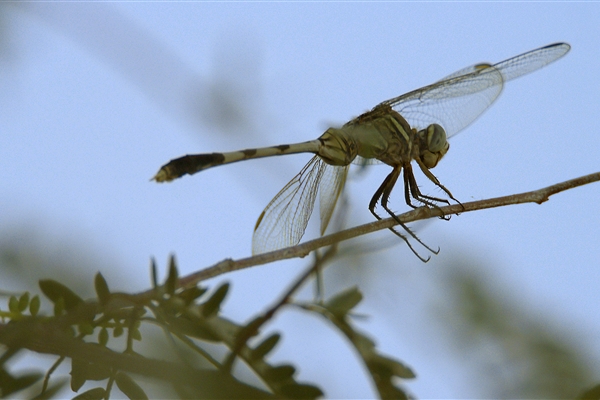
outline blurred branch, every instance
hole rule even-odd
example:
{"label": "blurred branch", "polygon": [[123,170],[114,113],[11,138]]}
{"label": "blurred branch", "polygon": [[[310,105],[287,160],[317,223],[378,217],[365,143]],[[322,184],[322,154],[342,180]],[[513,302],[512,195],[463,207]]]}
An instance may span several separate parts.
{"label": "blurred branch", "polygon": [[[238,260],[227,259],[207,268],[181,278],[181,286],[186,287],[193,286],[197,283],[204,280],[230,272],[281,260],[299,257],[304,257],[314,250],[377,231],[390,228],[399,224],[392,218],[388,218],[335,233],[294,246]],[[512,195],[435,208],[421,207],[406,213],[397,216],[402,223],[407,223],[436,217],[440,217],[467,212],[517,204],[530,203],[542,204],[555,194],[594,182],[600,181],[600,172],[598,172],[536,190]]]}
{"label": "blurred branch", "polygon": [[163,43],[150,32],[137,24],[112,5],[102,2],[68,2],[68,4],[36,2],[8,2],[18,11],[23,11],[42,20],[55,30],[63,34],[92,53],[136,86],[139,90],[163,109],[176,116],[196,124],[197,122],[208,123],[223,133],[240,132],[251,132],[255,130],[252,116],[256,111],[249,108],[248,98],[256,99],[254,88],[248,85],[256,74],[260,60],[255,57],[256,51],[244,51],[242,60],[224,53],[227,62],[245,65],[235,70],[235,75],[221,65],[217,65],[215,74],[206,78],[199,75],[174,49]]}
{"label": "blurred branch", "polygon": [[203,387],[208,390],[214,390],[216,385],[222,392],[216,391],[211,394],[223,396],[223,392],[232,394],[241,389],[257,398],[266,398],[268,394],[251,386],[245,384],[235,379],[230,375],[224,374],[217,370],[202,369],[194,368],[188,364],[159,360],[146,357],[133,353],[120,353],[94,343],[87,343],[71,335],[68,330],[61,329],[47,318],[30,318],[16,323],[0,324],[0,342],[11,349],[17,349],[24,348],[38,353],[56,355],[76,360],[92,361],[96,368],[109,368],[150,377],[176,385],[183,385],[195,387]]}

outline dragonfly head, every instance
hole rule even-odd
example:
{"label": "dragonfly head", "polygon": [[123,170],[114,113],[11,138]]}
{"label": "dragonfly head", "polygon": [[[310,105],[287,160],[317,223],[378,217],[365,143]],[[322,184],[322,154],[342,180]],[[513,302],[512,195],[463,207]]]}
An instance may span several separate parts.
{"label": "dragonfly head", "polygon": [[449,148],[449,142],[448,144],[445,130],[439,124],[431,124],[425,129],[418,132],[418,134],[420,141],[420,157],[425,166],[430,169],[435,167],[442,158],[447,152]]}

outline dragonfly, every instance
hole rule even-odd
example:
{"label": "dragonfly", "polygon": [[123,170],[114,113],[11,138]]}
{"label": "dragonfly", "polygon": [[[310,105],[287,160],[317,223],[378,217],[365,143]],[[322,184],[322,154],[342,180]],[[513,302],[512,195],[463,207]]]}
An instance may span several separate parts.
{"label": "dragonfly", "polygon": [[[382,102],[339,128],[330,127],[317,139],[299,143],[221,153],[209,153],[188,155],[172,160],[163,166],[152,179],[158,182],[168,182],[187,174],[191,175],[208,168],[250,159],[301,153],[316,154],[306,165],[271,201],[260,215],[254,230],[252,245],[254,255],[298,244],[306,229],[319,192],[321,235],[325,232],[345,183],[350,163],[377,160],[393,168],[373,195],[368,207],[376,219],[383,219],[375,209],[379,204],[404,230],[404,234],[392,227],[392,232],[404,240],[413,252],[424,262],[428,261],[415,250],[407,237],[411,237],[432,253],[438,254],[418,238],[396,215],[389,207],[390,196],[401,174],[404,188],[405,201],[409,207],[438,207],[442,204],[450,204],[449,199],[461,204],[430,170],[437,166],[449,149],[448,139],[460,132],[481,115],[499,96],[506,82],[537,70],[563,57],[571,48],[568,43],[554,43],[516,56],[495,64],[481,63],[462,69],[434,83]],[[445,193],[448,200],[423,194],[418,186],[412,167],[413,161],[430,181]]]}

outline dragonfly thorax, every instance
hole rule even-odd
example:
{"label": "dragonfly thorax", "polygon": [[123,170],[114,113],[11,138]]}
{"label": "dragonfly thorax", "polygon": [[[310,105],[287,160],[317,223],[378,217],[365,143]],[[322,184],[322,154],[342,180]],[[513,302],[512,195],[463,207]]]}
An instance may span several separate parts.
{"label": "dragonfly thorax", "polygon": [[421,160],[426,167],[430,169],[435,167],[447,152],[449,148],[449,143],[448,143],[445,130],[439,124],[431,124],[425,129],[418,132],[420,156]]}
{"label": "dragonfly thorax", "polygon": [[348,135],[347,129],[328,128],[322,136],[320,136],[318,140],[321,144],[318,154],[327,164],[339,166],[345,166],[350,164],[355,159],[358,154],[358,149],[356,141],[351,135]]}

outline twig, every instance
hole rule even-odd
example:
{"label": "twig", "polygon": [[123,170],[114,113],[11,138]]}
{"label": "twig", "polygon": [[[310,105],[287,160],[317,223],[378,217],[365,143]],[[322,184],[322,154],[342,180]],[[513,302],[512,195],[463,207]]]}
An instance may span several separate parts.
{"label": "twig", "polygon": [[301,274],[285,292],[276,303],[261,315],[255,318],[238,336],[235,344],[226,360],[223,364],[225,370],[230,371],[233,365],[235,359],[251,337],[258,334],[260,327],[273,318],[277,311],[290,302],[293,295],[313,274],[317,273],[324,268],[328,260],[332,258],[337,253],[337,246],[331,246],[323,255],[315,257],[315,262]]}
{"label": "twig", "polygon": [[[332,245],[343,241],[397,225],[393,217],[372,222],[322,237],[294,246],[237,260],[227,259],[207,268],[191,274],[180,279],[180,285],[185,287],[194,285],[201,281],[226,273],[290,258],[302,257],[319,248]],[[400,215],[397,218],[403,223],[407,223],[430,218],[510,205],[528,203],[535,203],[540,204],[548,200],[550,196],[566,190],[585,185],[593,182],[600,181],[600,172],[598,172],[539,189],[523,193],[494,198],[435,208],[422,207]]]}

